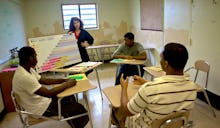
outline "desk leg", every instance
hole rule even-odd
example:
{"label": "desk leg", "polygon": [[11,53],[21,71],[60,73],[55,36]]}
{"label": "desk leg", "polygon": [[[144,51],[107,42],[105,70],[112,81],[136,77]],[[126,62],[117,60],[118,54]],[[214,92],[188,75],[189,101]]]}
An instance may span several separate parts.
{"label": "desk leg", "polygon": [[99,50],[95,49],[97,57],[97,60],[100,61],[100,57],[99,56],[98,51]]}
{"label": "desk leg", "polygon": [[153,81],[154,78],[153,75],[152,76],[149,72],[145,71],[147,76],[148,74],[150,76],[150,80]]}
{"label": "desk leg", "polygon": [[152,82],[154,78],[151,74],[151,80]]}
{"label": "desk leg", "polygon": [[139,66],[138,64],[138,71],[140,77],[141,75],[140,64]]}
{"label": "desk leg", "polygon": [[104,63],[104,52],[102,48],[98,48],[97,50],[98,50],[100,56],[99,57],[99,62],[100,60],[103,64],[101,66],[101,71],[103,69]]}
{"label": "desk leg", "polygon": [[62,116],[61,111],[61,102],[62,98],[58,98],[58,102],[57,100],[58,106],[58,118],[60,121]]}
{"label": "desk leg", "polygon": [[111,104],[109,104],[110,112],[109,116],[110,114],[109,119],[109,123],[108,128],[111,128],[111,118],[112,112],[112,108]]}
{"label": "desk leg", "polygon": [[116,81],[118,73],[119,65],[120,64],[116,64],[116,70],[115,81]]}
{"label": "desk leg", "polygon": [[83,96],[85,100],[85,104],[88,111],[89,116],[88,114],[90,120],[90,124],[91,128],[93,128],[92,119],[90,110],[87,97],[87,92],[83,92]]}
{"label": "desk leg", "polygon": [[101,96],[103,102],[103,98],[102,94],[100,81],[98,73],[97,68],[95,68],[96,75],[98,83],[99,89]]}
{"label": "desk leg", "polygon": [[69,73],[65,73],[65,77],[68,77],[69,75]]}

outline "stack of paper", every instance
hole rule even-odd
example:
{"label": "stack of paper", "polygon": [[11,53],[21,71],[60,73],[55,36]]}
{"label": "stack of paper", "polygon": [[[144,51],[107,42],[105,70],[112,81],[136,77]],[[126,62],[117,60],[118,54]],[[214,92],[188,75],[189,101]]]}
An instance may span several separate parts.
{"label": "stack of paper", "polygon": [[99,62],[85,62],[81,63],[75,66],[82,67],[87,67],[94,66]]}
{"label": "stack of paper", "polygon": [[70,70],[78,72],[82,72],[86,70],[88,68],[84,67],[78,66],[74,66],[67,69]]}
{"label": "stack of paper", "polygon": [[160,67],[155,66],[152,66],[148,68],[155,71],[162,71],[162,68]]}

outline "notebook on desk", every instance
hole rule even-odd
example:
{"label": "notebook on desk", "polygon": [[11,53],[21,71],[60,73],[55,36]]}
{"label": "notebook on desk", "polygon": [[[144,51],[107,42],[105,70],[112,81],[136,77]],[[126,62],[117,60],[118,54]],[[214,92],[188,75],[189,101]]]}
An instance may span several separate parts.
{"label": "notebook on desk", "polygon": [[128,62],[137,61],[135,59],[114,59],[110,62],[117,63],[124,62]]}
{"label": "notebook on desk", "polygon": [[160,72],[161,71],[163,71],[161,67],[156,66],[147,67],[149,68],[149,69]]}
{"label": "notebook on desk", "polygon": [[88,67],[78,66],[74,66],[67,69],[70,70],[78,72],[81,72],[86,70],[87,68]]}
{"label": "notebook on desk", "polygon": [[94,66],[99,62],[85,62],[81,63],[75,66],[82,67],[87,67]]}
{"label": "notebook on desk", "polygon": [[87,70],[89,68],[87,67],[92,67],[96,65],[98,62],[83,62],[67,69],[70,70],[79,72],[83,72]]}

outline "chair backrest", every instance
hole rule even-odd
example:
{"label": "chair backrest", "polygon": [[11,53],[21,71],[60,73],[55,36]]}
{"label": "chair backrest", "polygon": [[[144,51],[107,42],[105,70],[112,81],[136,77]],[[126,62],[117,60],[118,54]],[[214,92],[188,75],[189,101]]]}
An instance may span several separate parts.
{"label": "chair backrest", "polygon": [[22,111],[24,111],[24,108],[21,106],[19,104],[20,99],[18,95],[12,91],[11,92],[11,96],[15,109],[17,113],[18,111],[19,117],[21,121],[24,126],[28,125],[27,118],[27,116],[22,114]]}
{"label": "chair backrest", "polygon": [[189,116],[189,111],[185,111],[181,112],[175,112],[168,115],[160,119],[154,120],[151,125],[152,128],[184,128],[186,125],[187,120]]}
{"label": "chair backrest", "polygon": [[13,103],[15,107],[16,112],[19,114],[19,118],[20,118],[22,125],[23,123],[24,128],[29,127],[27,126],[32,125],[49,119],[51,118],[44,117],[40,115],[36,115],[32,113],[25,111],[25,109],[19,104],[20,100],[20,97],[13,91],[11,91],[11,96]]}
{"label": "chair backrest", "polygon": [[206,73],[206,78],[205,83],[206,81],[205,86],[205,88],[207,88],[209,73],[210,69],[210,65],[208,64],[209,63],[203,60],[197,60],[194,65],[195,67],[194,68],[196,69],[196,73],[194,81],[196,84],[196,82],[198,75],[199,71],[202,71]]}

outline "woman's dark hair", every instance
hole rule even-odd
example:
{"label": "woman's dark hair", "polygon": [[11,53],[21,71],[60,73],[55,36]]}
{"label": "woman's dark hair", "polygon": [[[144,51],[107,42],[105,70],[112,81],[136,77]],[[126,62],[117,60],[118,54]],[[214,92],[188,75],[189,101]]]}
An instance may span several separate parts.
{"label": "woman's dark hair", "polygon": [[178,70],[180,69],[184,69],[185,66],[187,62],[188,58],[188,52],[186,48],[182,45],[178,43],[168,43],[167,45],[166,43],[164,50],[162,54],[163,54],[163,56],[164,60],[168,61],[169,65],[171,65],[171,67]]}
{"label": "woman's dark hair", "polygon": [[124,38],[127,38],[131,40],[134,40],[134,34],[130,32],[126,33],[124,36]]}
{"label": "woman's dark hair", "polygon": [[23,47],[18,51],[19,63],[21,65],[26,64],[29,60],[29,58],[34,56],[36,53],[35,51],[32,47],[26,46],[24,47]]}
{"label": "woman's dark hair", "polygon": [[77,17],[72,17],[69,25],[69,33],[71,31],[75,31],[75,29],[76,29],[74,25],[74,21],[79,21],[80,23],[80,29],[83,29],[84,24],[83,24],[82,20]]}

